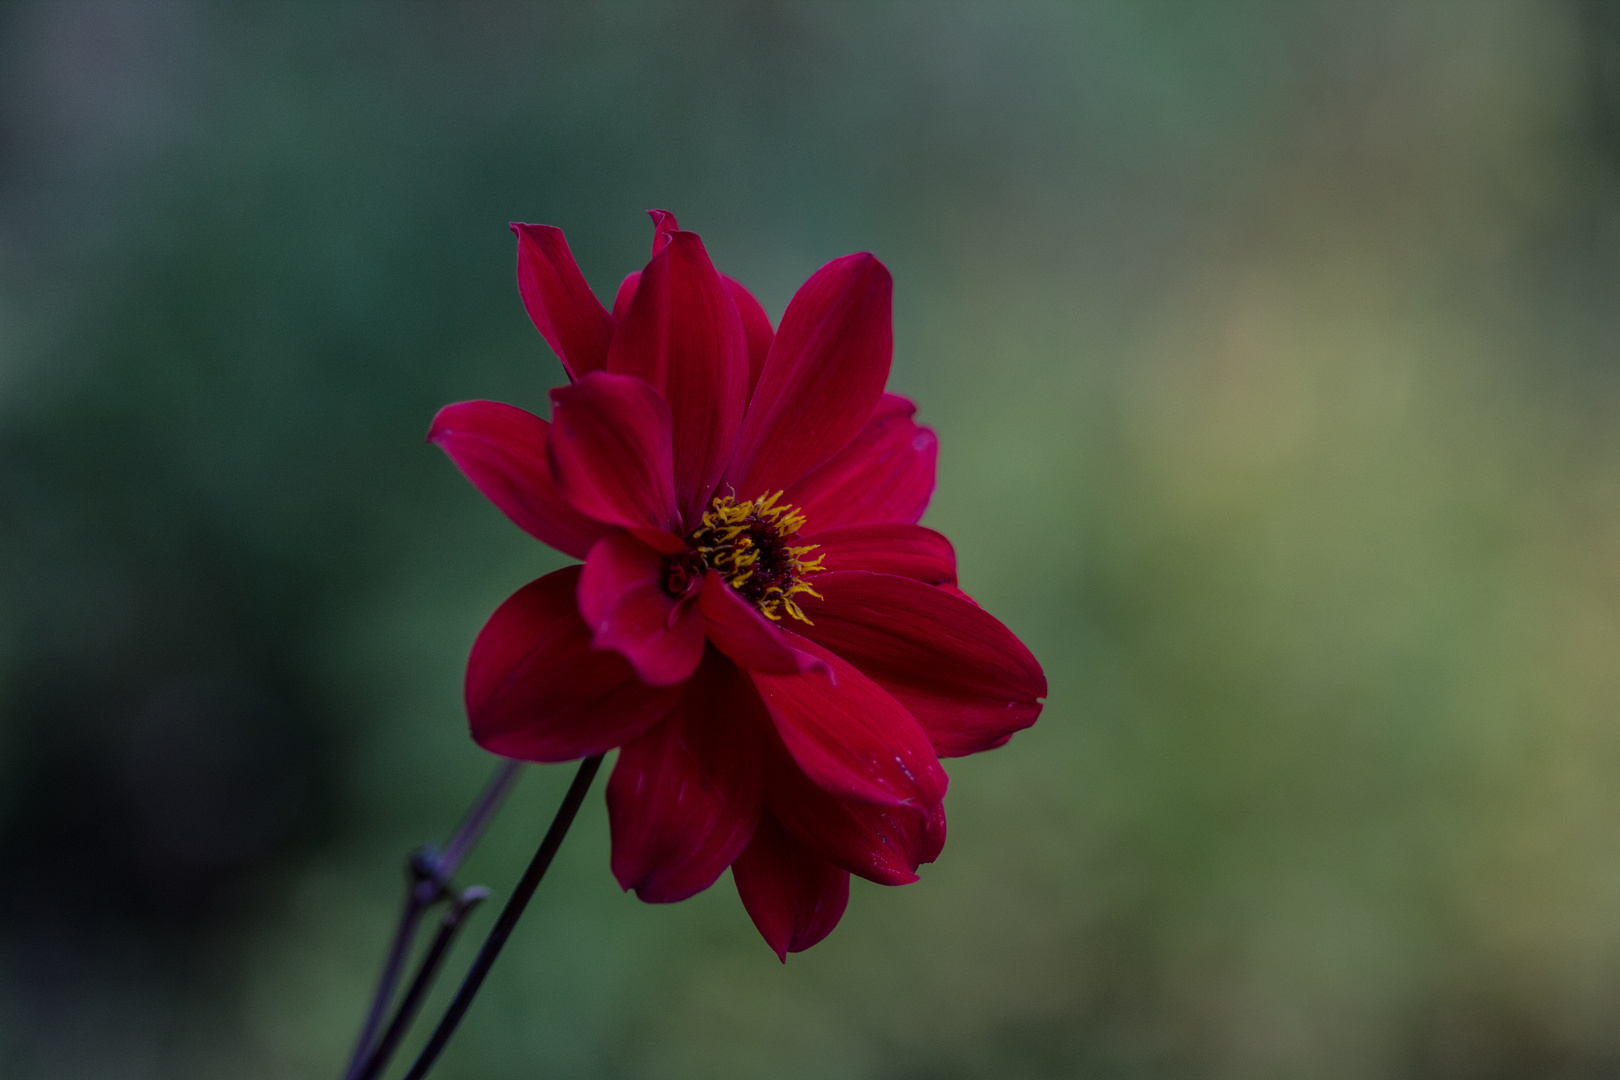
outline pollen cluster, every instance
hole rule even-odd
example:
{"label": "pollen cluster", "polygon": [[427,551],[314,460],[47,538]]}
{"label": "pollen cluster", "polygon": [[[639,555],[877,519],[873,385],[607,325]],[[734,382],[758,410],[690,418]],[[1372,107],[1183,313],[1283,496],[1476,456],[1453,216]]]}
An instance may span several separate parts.
{"label": "pollen cluster", "polygon": [[801,622],[812,623],[793,598],[800,595],[822,597],[804,578],[824,570],[821,555],[809,556],[819,545],[793,545],[791,540],[806,523],[803,514],[791,505],[778,503],[783,491],[742,502],[729,495],[715,497],[689,541],[707,568],[718,571],[732,588],[755,604],[766,617],[779,622],[784,612]]}

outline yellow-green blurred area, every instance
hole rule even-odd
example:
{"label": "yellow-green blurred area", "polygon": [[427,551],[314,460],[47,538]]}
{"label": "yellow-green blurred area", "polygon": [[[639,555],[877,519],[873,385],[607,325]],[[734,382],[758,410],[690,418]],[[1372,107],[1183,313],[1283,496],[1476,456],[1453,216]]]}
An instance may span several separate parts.
{"label": "yellow-green blurred area", "polygon": [[[827,941],[781,966],[750,925],[729,880],[679,906],[644,906],[613,883],[600,786],[435,1076],[454,1078],[1425,1078],[1614,1077],[1620,1061],[1620,5],[1589,3],[217,5],[14,3],[0,9],[0,1076],[20,1079],[337,1077],[397,913],[406,852],[448,832],[495,765],[467,737],[459,690],[468,645],[500,599],[561,562],[501,517],[422,436],[441,403],[495,397],[540,411],[562,373],[518,301],[509,219],[561,225],[600,297],[648,257],[651,207],[669,207],[778,318],[797,285],[835,255],[874,250],[896,279],[894,389],[914,397],[942,443],[932,524],[956,542],[963,586],[1028,642],[1051,679],[1046,714],[1001,751],[951,762],[950,843],[915,886],[856,884],[845,920]],[[459,880],[493,887],[428,1007],[435,1015],[541,834],[572,769],[532,767]]]}

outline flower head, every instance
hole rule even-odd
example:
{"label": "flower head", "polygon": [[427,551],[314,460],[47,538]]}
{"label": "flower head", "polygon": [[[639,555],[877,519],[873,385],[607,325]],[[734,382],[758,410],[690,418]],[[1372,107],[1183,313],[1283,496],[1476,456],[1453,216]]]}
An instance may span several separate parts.
{"label": "flower head", "polygon": [[517,526],[582,562],[527,584],[497,609],[473,645],[465,694],[474,739],[494,753],[537,762],[561,761],[622,748],[607,789],[614,875],[647,902],[679,901],[710,886],[729,865],[748,914],[779,957],[819,942],[844,913],[850,872],[887,885],[907,884],[942,849],[947,778],[938,759],[993,748],[1036,720],[1047,688],[1039,664],[1016,637],[957,588],[954,550],[942,535],[917,525],[933,491],[936,442],[906,399],[884,392],[892,351],[889,271],[869,253],[831,261],[800,288],[775,329],[751,293],[713,268],[701,240],[656,210],[652,261],[622,283],[610,312],[592,294],[557,228],[517,223],[519,288],[534,323],[561,359],[571,383],[551,391],[553,422],[494,401],[453,404],[438,413],[429,436]]}

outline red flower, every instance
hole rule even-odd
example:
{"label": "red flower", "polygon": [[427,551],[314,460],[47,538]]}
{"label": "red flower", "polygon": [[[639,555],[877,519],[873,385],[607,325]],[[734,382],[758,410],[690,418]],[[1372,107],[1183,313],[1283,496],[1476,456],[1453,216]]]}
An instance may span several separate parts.
{"label": "red flower", "polygon": [[594,298],[558,228],[517,223],[519,287],[530,315],[573,381],[551,391],[552,423],[504,403],[468,402],[443,408],[429,433],[484,494],[533,537],[585,562],[532,581],[498,608],[473,645],[465,691],[474,739],[505,757],[552,763],[623,747],[607,789],[614,875],[647,902],[679,901],[709,887],[729,865],[745,908],[780,958],[820,941],[844,913],[850,872],[890,886],[907,883],[942,849],[947,778],[937,758],[991,749],[1036,720],[1047,687],[1039,664],[1016,637],[957,588],[954,550],[942,535],[917,525],[934,487],[936,437],[912,421],[913,403],[884,391],[892,350],[890,273],[869,253],[831,261],[798,290],[776,331],[751,293],[714,269],[700,239],[658,210],[652,260],[622,283],[611,313]]}

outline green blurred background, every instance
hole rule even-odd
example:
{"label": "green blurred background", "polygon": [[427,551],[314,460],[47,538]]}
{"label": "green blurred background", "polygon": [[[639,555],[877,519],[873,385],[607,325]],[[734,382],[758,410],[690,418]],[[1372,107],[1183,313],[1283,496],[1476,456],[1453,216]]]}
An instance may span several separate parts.
{"label": "green blurred background", "polygon": [[[507,523],[421,437],[439,404],[484,396],[540,409],[562,374],[518,302],[508,219],[561,225],[600,296],[647,257],[651,206],[670,207],[777,318],[797,284],[832,256],[872,249],[896,277],[894,388],[916,398],[943,445],[931,523],[956,541],[964,586],[1029,642],[1051,677],[1046,715],[1002,751],[951,763],[951,843],[916,886],[856,885],[841,927],[783,967],[756,936],[728,881],[680,906],[646,907],[614,886],[597,793],[437,1075],[450,1078],[1564,1078],[1620,1076],[1620,4],[1593,2],[214,6],[153,4],[10,3],[0,9],[0,1075],[12,1078],[293,1078],[338,1074],[394,918],[404,853],[450,828],[493,765],[465,736],[460,669],[482,619],[515,587],[562,562]],[[532,768],[461,878],[506,893],[572,770]]]}

